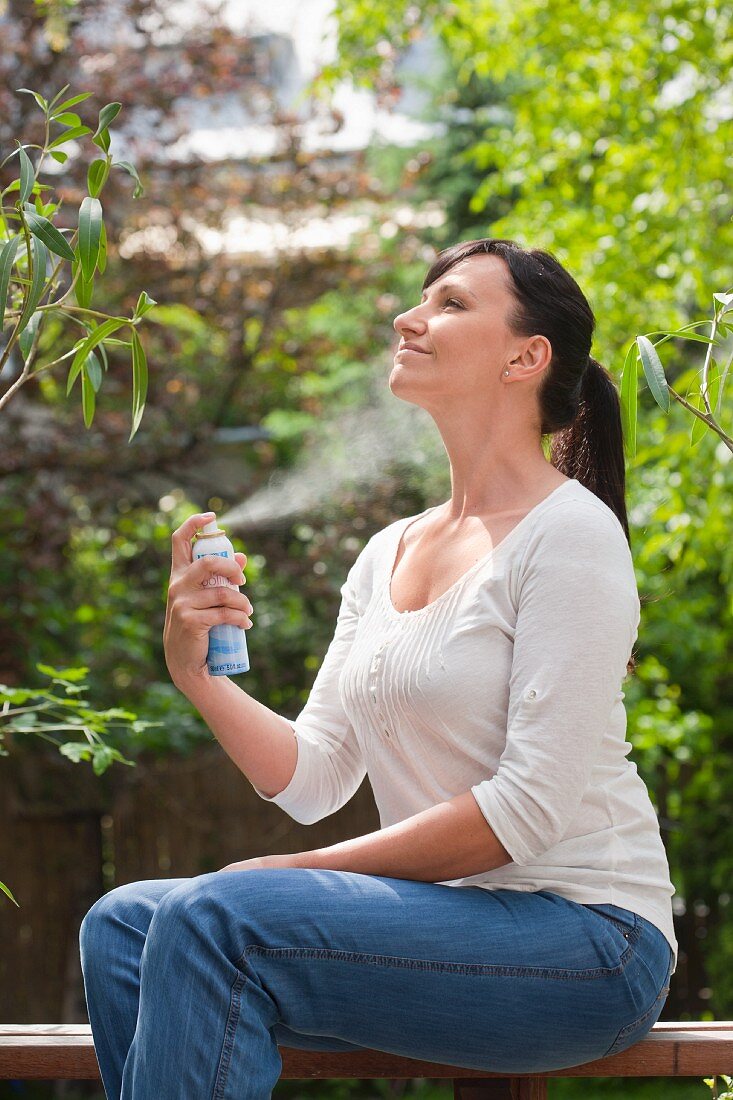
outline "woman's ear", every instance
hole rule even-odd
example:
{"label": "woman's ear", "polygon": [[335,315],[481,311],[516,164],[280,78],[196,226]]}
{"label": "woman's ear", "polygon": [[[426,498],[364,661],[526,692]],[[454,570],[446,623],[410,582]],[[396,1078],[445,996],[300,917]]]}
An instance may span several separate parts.
{"label": "woman's ear", "polygon": [[528,378],[544,371],[552,360],[552,346],[547,338],[539,334],[530,338],[520,353],[508,363],[508,368],[511,373],[521,378]]}

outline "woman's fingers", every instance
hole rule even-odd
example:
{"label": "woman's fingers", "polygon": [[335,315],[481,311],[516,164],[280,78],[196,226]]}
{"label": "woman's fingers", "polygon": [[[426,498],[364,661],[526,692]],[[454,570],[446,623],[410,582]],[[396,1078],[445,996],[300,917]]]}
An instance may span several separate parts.
{"label": "woman's fingers", "polygon": [[195,533],[216,517],[214,512],[190,515],[172,534],[172,570],[179,571],[192,563],[192,545],[191,541]]}
{"label": "woman's fingers", "polygon": [[253,607],[247,596],[235,589],[222,585],[195,589],[186,596],[186,605],[197,610],[215,607],[226,606],[242,611],[249,615],[253,612]]}
{"label": "woman's fingers", "polygon": [[245,582],[243,571],[239,563],[232,559],[213,555],[206,555],[194,561],[185,571],[183,577],[179,577],[179,582],[183,581],[187,587],[202,587],[207,588],[216,587],[222,583],[215,578],[223,577],[233,585],[238,587]]}

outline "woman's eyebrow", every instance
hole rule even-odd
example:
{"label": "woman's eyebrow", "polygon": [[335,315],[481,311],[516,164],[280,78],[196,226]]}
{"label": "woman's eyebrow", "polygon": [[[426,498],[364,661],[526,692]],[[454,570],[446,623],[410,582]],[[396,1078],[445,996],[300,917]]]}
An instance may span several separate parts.
{"label": "woman's eyebrow", "polygon": [[[479,301],[478,297],[466,287],[459,283],[455,282],[444,282],[446,283],[433,284],[439,292],[454,293],[472,297],[475,301]],[[427,291],[423,291],[421,301],[425,299]]]}

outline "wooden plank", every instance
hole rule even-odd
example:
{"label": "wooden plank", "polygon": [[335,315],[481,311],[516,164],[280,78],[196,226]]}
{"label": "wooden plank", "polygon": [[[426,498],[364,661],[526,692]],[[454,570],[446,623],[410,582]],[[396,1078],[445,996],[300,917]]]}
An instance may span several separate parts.
{"label": "wooden plank", "polygon": [[[733,1073],[733,1022],[718,1021],[691,1026],[684,1022],[666,1021],[655,1026],[647,1037],[627,1051],[578,1066],[551,1071],[542,1075],[518,1075],[510,1079],[504,1075],[411,1059],[373,1050],[350,1052],[315,1052],[282,1048],[283,1079],[363,1078],[404,1079],[423,1077],[464,1082],[471,1088],[472,1096],[466,1092],[461,1100],[479,1100],[478,1090],[484,1083],[521,1082],[525,1092],[505,1094],[515,1100],[541,1100],[541,1094],[532,1094],[537,1082],[550,1077],[663,1077],[696,1076]],[[24,1025],[2,1024],[0,1028],[0,1079],[98,1079],[99,1075],[89,1024],[50,1024]],[[484,1091],[484,1097],[503,1095]]]}
{"label": "wooden plank", "polygon": [[527,1077],[525,1078],[509,1078],[470,1082],[454,1080],[454,1100],[547,1100],[548,1093],[546,1077]]}

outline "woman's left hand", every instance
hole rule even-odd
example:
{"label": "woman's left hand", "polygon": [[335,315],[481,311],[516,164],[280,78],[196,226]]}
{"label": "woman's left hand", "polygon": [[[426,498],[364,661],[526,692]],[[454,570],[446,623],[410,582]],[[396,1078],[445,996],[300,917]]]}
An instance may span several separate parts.
{"label": "woman's left hand", "polygon": [[219,870],[220,872],[243,871],[254,869],[289,867],[300,867],[307,866],[307,860],[303,862],[308,853],[298,853],[296,854],[280,854],[255,857],[227,865]]}

